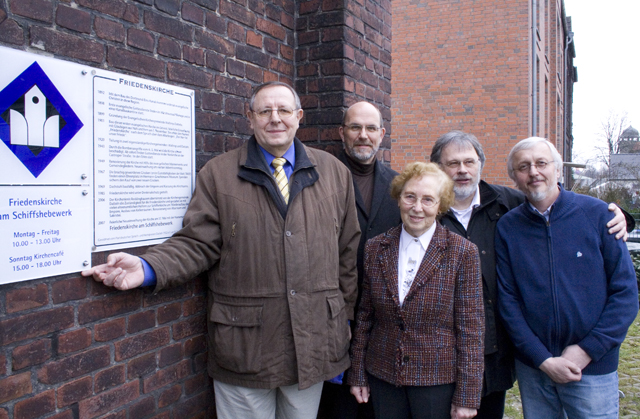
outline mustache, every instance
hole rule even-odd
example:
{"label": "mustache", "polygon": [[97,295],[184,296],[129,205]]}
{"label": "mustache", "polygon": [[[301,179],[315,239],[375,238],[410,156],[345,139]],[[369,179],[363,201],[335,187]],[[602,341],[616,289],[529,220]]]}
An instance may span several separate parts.
{"label": "mustache", "polygon": [[542,181],[546,180],[542,177],[530,177],[529,182],[527,183],[531,183],[537,181]]}
{"label": "mustache", "polygon": [[454,181],[461,180],[470,180],[474,179],[472,177],[467,175],[468,176],[462,175],[456,175],[452,178]]}

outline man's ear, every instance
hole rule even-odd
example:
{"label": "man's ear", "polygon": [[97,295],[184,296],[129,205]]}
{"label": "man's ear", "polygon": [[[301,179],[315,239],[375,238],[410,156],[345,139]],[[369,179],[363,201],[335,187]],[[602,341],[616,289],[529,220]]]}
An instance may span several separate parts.
{"label": "man's ear", "polygon": [[252,110],[248,110],[246,114],[246,116],[250,124],[251,129],[254,129],[253,125],[253,121],[251,117]]}

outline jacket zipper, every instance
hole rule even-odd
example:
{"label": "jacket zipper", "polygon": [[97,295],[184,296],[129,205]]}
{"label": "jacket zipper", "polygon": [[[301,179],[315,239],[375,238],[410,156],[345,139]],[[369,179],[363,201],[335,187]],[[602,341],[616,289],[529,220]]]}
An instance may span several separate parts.
{"label": "jacket zipper", "polygon": [[547,236],[549,256],[549,267],[551,278],[551,292],[552,290],[555,329],[553,335],[554,342],[553,342],[552,355],[555,356],[555,352],[560,350],[559,346],[560,340],[560,331],[559,312],[558,303],[557,286],[555,277],[554,262],[552,242],[550,226],[550,221],[545,220],[547,231]]}

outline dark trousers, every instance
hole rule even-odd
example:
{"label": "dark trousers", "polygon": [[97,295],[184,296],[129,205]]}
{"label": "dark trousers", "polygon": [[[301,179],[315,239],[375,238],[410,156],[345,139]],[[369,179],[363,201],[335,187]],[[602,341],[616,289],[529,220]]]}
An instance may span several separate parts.
{"label": "dark trousers", "polygon": [[346,385],[342,385],[325,382],[322,393],[318,415],[318,419],[374,419],[371,397],[369,403],[359,404],[350,392],[350,386]]}
{"label": "dark trousers", "polygon": [[372,376],[368,375],[371,398],[376,419],[402,419],[406,418],[417,419],[450,419],[451,402],[456,387],[455,383],[432,386],[402,386],[398,387]]}
{"label": "dark trousers", "polygon": [[478,411],[478,415],[473,419],[502,419],[504,414],[504,410],[506,395],[506,391],[499,391],[488,394],[481,399],[481,405]]}

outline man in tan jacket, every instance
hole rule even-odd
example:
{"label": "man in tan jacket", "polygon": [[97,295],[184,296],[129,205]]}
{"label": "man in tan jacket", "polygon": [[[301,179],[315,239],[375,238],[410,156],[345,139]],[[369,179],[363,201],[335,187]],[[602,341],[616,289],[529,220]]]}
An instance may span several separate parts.
{"label": "man in tan jacket", "polygon": [[360,235],[352,180],[349,169],[328,153],[305,147],[295,136],[303,113],[297,93],[287,84],[272,82],[258,86],[254,91],[247,116],[255,135],[242,146],[213,159],[199,172],[193,197],[183,221],[183,228],[167,241],[151,249],[141,258],[124,253],[111,254],[106,263],[84,271],[84,275],[122,290],[155,284],[156,291],[189,281],[204,270],[209,272],[209,349],[208,370],[214,382],[218,418],[310,418],[316,415],[323,381],[336,376],[349,366],[348,350],[350,333],[347,320],[352,320],[357,292],[356,257]]}

